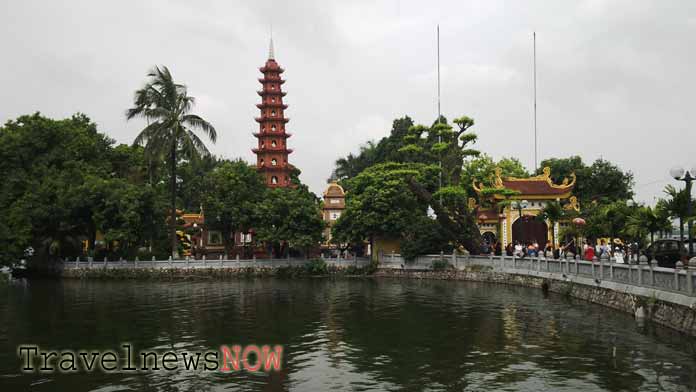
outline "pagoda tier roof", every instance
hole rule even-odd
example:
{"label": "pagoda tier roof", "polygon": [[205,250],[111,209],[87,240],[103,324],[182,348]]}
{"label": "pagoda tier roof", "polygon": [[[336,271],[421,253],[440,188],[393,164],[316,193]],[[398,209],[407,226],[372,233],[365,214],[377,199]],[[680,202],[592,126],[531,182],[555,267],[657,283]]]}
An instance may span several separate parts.
{"label": "pagoda tier roof", "polygon": [[263,137],[287,138],[291,137],[293,133],[283,132],[254,132],[253,135],[254,136],[258,138]]}
{"label": "pagoda tier roof", "polygon": [[265,117],[256,117],[255,120],[256,121],[260,123],[263,122],[282,122],[287,123],[290,119],[291,118],[283,117],[284,118],[278,117],[267,117],[263,116]]}
{"label": "pagoda tier roof", "polygon": [[281,84],[281,85],[285,83],[285,80],[279,78],[275,79],[273,78],[269,79],[265,78],[260,78],[257,80],[261,83],[276,83]]}
{"label": "pagoda tier roof", "polygon": [[258,109],[269,108],[278,108],[287,109],[288,107],[288,105],[277,102],[275,103],[260,103],[256,105]]}
{"label": "pagoda tier roof", "polygon": [[284,96],[288,93],[283,91],[277,90],[259,90],[258,89],[257,94],[261,96],[268,95],[279,95]]}
{"label": "pagoda tier roof", "polygon": [[284,72],[284,69],[281,67],[277,66],[277,62],[275,66],[264,66],[259,68],[259,71],[263,73],[268,72],[266,71],[282,73]]}
{"label": "pagoda tier roof", "polygon": [[268,154],[275,153],[283,153],[290,154],[295,150],[291,149],[283,148],[278,148],[264,147],[263,149],[255,148],[251,149],[254,154],[265,153],[270,153]]}
{"label": "pagoda tier roof", "polygon": [[[500,168],[496,168],[495,173],[494,186],[488,187],[482,183],[476,184],[474,181],[474,189],[477,193],[481,193],[483,189],[507,189],[519,192],[519,195],[510,196],[513,199],[519,199],[527,197],[532,197],[541,198],[545,197],[550,198],[567,198],[571,196],[571,193],[576,183],[576,178],[575,173],[571,174],[571,179],[565,178],[561,184],[555,184],[551,178],[551,171],[549,167],[545,167],[542,174],[534,177],[525,178],[501,177],[502,171]],[[504,195],[494,193],[492,196],[497,199],[505,199]]]}
{"label": "pagoda tier roof", "polygon": [[268,165],[264,164],[263,166],[257,166],[257,170],[264,171],[288,171],[293,170],[294,166],[290,164],[282,165],[275,165],[277,166]]}

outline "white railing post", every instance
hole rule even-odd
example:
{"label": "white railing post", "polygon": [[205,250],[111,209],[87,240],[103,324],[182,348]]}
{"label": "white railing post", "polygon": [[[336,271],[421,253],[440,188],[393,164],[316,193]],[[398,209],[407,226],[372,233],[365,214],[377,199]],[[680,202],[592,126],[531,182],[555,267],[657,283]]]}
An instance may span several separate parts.
{"label": "white railing post", "polygon": [[686,287],[688,295],[692,295],[694,294],[693,275],[693,271],[691,268],[687,268],[689,269],[686,269]]}
{"label": "white railing post", "polygon": [[676,291],[680,291],[679,276],[679,272],[682,267],[683,269],[683,264],[680,260],[675,264],[674,273],[674,286]]}
{"label": "white railing post", "polygon": [[138,268],[138,265],[139,259],[137,255],[134,260],[134,268]]}

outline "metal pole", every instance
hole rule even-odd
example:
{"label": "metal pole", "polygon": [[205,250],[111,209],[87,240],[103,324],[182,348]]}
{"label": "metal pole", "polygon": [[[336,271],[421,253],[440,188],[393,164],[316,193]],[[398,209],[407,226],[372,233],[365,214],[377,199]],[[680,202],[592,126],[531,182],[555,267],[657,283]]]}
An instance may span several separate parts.
{"label": "metal pole", "polygon": [[689,257],[694,256],[693,245],[692,222],[692,216],[693,210],[691,194],[692,183],[695,178],[689,173],[685,180],[686,182],[687,206],[687,218],[689,219],[687,223],[688,234],[688,241],[689,247],[688,249],[689,253]]}
{"label": "metal pole", "polygon": [[[439,125],[441,122],[441,118],[440,85],[440,40],[439,23],[437,26],[437,97],[438,113],[438,117],[437,121]],[[439,152],[439,183],[438,190],[442,189],[442,167],[441,152]],[[438,130],[438,143],[441,143],[441,137]],[[439,199],[441,205],[442,203],[442,194]]]}
{"label": "metal pole", "polygon": [[538,170],[538,154],[537,131],[537,91],[536,68],[536,35],[533,31],[533,67],[534,89],[534,150],[535,170]]}

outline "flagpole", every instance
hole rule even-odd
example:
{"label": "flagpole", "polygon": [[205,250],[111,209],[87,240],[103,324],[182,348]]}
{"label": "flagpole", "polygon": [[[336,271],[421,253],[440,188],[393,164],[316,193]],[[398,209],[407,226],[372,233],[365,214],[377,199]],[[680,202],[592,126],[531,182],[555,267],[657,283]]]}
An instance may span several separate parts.
{"label": "flagpole", "polygon": [[537,33],[533,32],[533,62],[534,96],[534,161],[535,171],[538,170],[538,143],[537,134],[538,136],[537,127],[537,89],[536,66],[536,34]]}
{"label": "flagpole", "polygon": [[[439,125],[441,122],[441,104],[440,93],[441,89],[440,84],[440,36],[439,23],[437,26],[437,96],[438,116],[437,121]],[[442,188],[442,164],[441,153],[439,153],[439,185],[438,190]],[[438,143],[441,143],[441,135],[438,129]],[[442,203],[442,195],[440,195],[440,203]]]}

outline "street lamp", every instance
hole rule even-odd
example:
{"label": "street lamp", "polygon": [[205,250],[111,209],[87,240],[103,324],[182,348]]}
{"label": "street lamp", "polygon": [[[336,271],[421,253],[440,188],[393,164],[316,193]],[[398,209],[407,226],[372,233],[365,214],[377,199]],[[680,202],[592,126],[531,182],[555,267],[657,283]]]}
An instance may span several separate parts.
{"label": "street lamp", "polygon": [[575,243],[576,251],[576,255],[580,255],[580,258],[582,258],[582,248],[580,244],[580,229],[586,225],[586,220],[580,217],[577,217],[572,220],[573,225],[575,225],[577,229]]}
{"label": "street lamp", "polygon": [[523,200],[519,201],[513,201],[511,205],[512,207],[513,208],[518,210],[520,219],[522,216],[522,210],[528,208],[529,204],[527,200]]}
{"label": "street lamp", "polygon": [[676,180],[686,182],[687,207],[688,243],[688,252],[690,257],[694,255],[693,248],[692,221],[690,218],[692,217],[692,206],[691,191],[692,183],[696,178],[696,164],[688,171],[682,167],[678,166],[670,169],[670,175]]}

